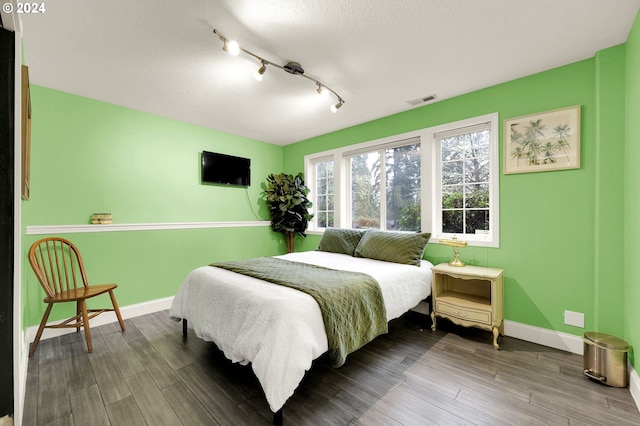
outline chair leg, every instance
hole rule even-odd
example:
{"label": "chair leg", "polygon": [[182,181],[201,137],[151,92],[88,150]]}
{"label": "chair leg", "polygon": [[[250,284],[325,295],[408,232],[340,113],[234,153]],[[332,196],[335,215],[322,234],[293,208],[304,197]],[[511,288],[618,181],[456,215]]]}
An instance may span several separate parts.
{"label": "chair leg", "polygon": [[122,331],[124,332],[125,331],[125,327],[119,308],[114,294],[113,291],[109,292],[113,307]]}
{"label": "chair leg", "polygon": [[77,301],[76,306],[76,332],[80,332],[81,326],[81,310],[80,301]]}
{"label": "chair leg", "polygon": [[92,351],[92,344],[90,327],[89,322],[88,313],[85,300],[79,301],[80,307],[82,313],[83,325],[84,328],[88,352],[91,353]]}
{"label": "chair leg", "polygon": [[29,354],[30,359],[34,355],[46,324],[53,305],[51,302],[47,307],[42,319],[34,341],[32,344]]}

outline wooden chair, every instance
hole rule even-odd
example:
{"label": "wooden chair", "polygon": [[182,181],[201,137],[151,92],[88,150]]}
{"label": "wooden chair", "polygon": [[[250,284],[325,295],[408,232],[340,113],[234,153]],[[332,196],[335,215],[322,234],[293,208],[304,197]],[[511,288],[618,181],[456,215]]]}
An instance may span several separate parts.
{"label": "wooden chair", "polygon": [[[84,327],[88,352],[92,352],[92,345],[89,320],[104,312],[114,311],[119,322],[121,330],[126,331],[113,290],[118,286],[114,284],[103,284],[89,286],[82,259],[78,248],[68,240],[57,237],[50,237],[39,240],[32,245],[29,251],[29,261],[46,295],[43,301],[48,304],[29,354],[31,358],[35,352],[44,328],[75,328],[78,333]],[[54,303],[76,302],[76,315],[58,324],[52,325],[46,325]],[[113,308],[103,309],[87,309],[86,300],[109,292]]]}

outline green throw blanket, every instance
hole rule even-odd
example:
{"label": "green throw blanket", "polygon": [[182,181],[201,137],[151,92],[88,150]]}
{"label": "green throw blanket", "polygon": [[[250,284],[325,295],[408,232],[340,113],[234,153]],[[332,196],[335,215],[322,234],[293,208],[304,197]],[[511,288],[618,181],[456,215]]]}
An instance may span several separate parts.
{"label": "green throw blanket", "polygon": [[210,265],[299,290],[314,297],[320,307],[327,336],[331,363],[335,368],[343,365],[348,354],[360,348],[377,336],[387,332],[386,312],[380,287],[377,281],[369,275],[362,273],[336,270],[308,264],[269,257],[263,257],[239,261],[216,263]]}

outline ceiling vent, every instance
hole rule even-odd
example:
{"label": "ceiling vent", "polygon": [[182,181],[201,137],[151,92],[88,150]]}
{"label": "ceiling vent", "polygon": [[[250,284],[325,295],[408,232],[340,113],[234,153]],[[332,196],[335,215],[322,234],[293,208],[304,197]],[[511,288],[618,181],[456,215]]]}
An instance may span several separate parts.
{"label": "ceiling vent", "polygon": [[407,103],[413,106],[414,106],[426,103],[433,101],[437,99],[437,96],[434,94],[422,97],[413,100],[407,101]]}

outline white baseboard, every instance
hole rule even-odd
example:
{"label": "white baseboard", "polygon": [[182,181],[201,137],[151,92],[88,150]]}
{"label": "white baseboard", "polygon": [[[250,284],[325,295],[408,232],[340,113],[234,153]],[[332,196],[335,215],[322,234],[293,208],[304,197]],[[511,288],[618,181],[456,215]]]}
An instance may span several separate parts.
{"label": "white baseboard", "polygon": [[639,410],[640,410],[640,378],[637,373],[633,368],[629,362],[628,366],[629,376],[629,389],[632,396]]}
{"label": "white baseboard", "polygon": [[577,354],[583,355],[583,342],[581,337],[561,332],[546,329],[516,322],[504,320],[505,331],[505,335],[527,341]]}
{"label": "white baseboard", "polygon": [[[172,296],[163,299],[159,299],[147,302],[121,307],[120,310],[123,319],[127,319],[160,311],[171,308],[170,307],[174,297]],[[95,318],[90,322],[91,327],[95,327],[106,324],[116,322],[117,318],[114,312],[107,312]],[[45,329],[41,338],[43,340],[75,332],[75,329],[69,328],[62,328],[60,329]],[[32,326],[27,329],[25,347],[28,351],[30,344],[34,340],[39,326]]]}

